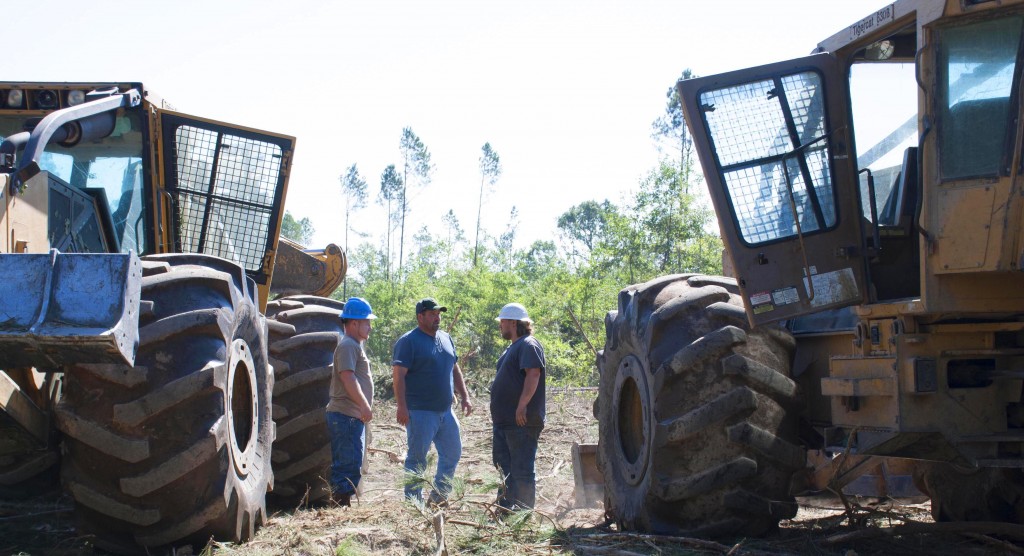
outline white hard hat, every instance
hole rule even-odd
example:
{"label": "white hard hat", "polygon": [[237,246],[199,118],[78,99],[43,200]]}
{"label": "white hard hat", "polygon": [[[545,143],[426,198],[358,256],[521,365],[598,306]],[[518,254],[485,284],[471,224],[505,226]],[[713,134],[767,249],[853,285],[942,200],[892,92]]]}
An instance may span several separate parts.
{"label": "white hard hat", "polygon": [[496,320],[499,321],[503,319],[515,320],[519,321],[532,322],[528,315],[526,308],[522,304],[516,303],[509,303],[502,307]]}

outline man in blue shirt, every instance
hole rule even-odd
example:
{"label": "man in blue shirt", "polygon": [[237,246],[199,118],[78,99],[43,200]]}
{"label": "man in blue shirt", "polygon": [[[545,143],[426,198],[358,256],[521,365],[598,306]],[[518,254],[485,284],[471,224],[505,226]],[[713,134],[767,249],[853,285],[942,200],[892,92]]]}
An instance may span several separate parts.
{"label": "man in blue shirt", "polygon": [[[417,327],[400,337],[394,346],[393,365],[393,383],[397,406],[397,422],[406,427],[408,447],[405,468],[407,474],[421,475],[426,470],[426,457],[432,442],[437,450],[438,460],[434,483],[435,492],[431,494],[431,501],[436,503],[445,500],[451,489],[451,482],[462,451],[460,423],[452,410],[453,394],[458,393],[464,416],[471,414],[473,407],[466,388],[453,341],[449,334],[440,330],[440,313],[447,311],[432,298],[426,298],[416,304]],[[407,480],[405,495],[407,499],[421,500],[421,490],[416,480]]]}
{"label": "man in blue shirt", "polygon": [[545,422],[545,371],[546,365],[543,347],[533,335],[532,321],[522,304],[510,303],[502,308],[497,318],[502,337],[512,342],[498,360],[496,377],[491,387],[490,409],[493,423],[492,452],[493,461],[504,479],[504,485],[499,489],[497,504],[506,509],[533,509],[536,496],[535,461],[539,438]]}

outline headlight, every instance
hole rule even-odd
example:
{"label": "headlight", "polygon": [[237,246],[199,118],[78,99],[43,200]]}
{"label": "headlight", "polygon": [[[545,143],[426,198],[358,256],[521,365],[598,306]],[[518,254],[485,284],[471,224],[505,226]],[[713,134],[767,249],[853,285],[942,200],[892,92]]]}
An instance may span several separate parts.
{"label": "headlight", "polygon": [[52,90],[41,90],[36,92],[34,96],[33,108],[45,110],[56,108],[58,103],[58,96],[56,92]]}
{"label": "headlight", "polygon": [[24,102],[24,92],[19,89],[11,89],[6,92],[4,100],[5,100],[5,107],[14,109],[23,108]]}
{"label": "headlight", "polygon": [[81,104],[85,101],[85,92],[81,90],[72,90],[67,93],[67,102],[68,106],[75,106]]}

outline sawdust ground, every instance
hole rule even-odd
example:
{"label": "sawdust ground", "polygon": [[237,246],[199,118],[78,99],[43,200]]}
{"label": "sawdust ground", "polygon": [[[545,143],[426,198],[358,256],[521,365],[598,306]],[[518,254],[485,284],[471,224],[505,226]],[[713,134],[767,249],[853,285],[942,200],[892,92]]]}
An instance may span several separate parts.
{"label": "sawdust ground", "polygon": [[[548,423],[542,435],[537,459],[538,495],[536,514],[521,521],[494,519],[492,503],[498,477],[490,462],[490,421],[485,397],[476,399],[476,412],[462,420],[464,453],[456,476],[463,482],[450,506],[442,511],[444,544],[450,554],[561,554],[629,556],[639,554],[811,554],[852,556],[864,554],[958,554],[1024,553],[1019,546],[987,536],[943,535],[891,535],[836,543],[837,535],[912,522],[930,522],[928,500],[849,500],[855,511],[849,513],[838,497],[827,495],[803,498],[796,518],[781,522],[779,532],[763,539],[736,539],[724,544],[706,541],[623,534],[605,522],[603,508],[575,508],[570,450],[573,442],[595,443],[598,427],[592,413],[593,389],[550,389]],[[438,547],[437,511],[416,507],[402,499],[404,429],[395,423],[395,405],[385,402],[375,408],[373,440],[369,471],[363,480],[361,496],[348,508],[333,506],[272,509],[267,524],[247,544],[211,543],[203,552],[213,555],[377,555],[436,554]],[[88,537],[75,533],[71,521],[71,501],[55,489],[21,500],[0,500],[0,554],[52,554],[57,556],[95,554]]]}

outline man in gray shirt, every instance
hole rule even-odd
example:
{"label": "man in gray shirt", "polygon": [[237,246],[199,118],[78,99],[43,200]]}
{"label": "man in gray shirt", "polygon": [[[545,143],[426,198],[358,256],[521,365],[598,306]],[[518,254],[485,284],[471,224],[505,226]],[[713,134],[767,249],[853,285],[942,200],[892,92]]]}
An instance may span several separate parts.
{"label": "man in gray shirt", "polygon": [[343,323],[344,333],[335,352],[334,365],[330,387],[330,401],[327,407],[326,419],[331,439],[332,461],[331,475],[332,499],[340,505],[348,506],[361,478],[361,469],[366,446],[366,424],[372,420],[373,383],[368,359],[363,348],[363,343],[368,337],[372,328],[371,320],[376,318],[369,303],[359,297],[353,297],[346,302],[340,317]]}
{"label": "man in gray shirt", "polygon": [[497,318],[502,337],[512,342],[498,360],[496,374],[491,390],[490,408],[493,426],[492,447],[493,462],[503,477],[503,484],[499,489],[497,504],[505,510],[534,508],[536,498],[535,462],[539,439],[546,417],[545,385],[546,363],[543,347],[533,335],[533,324],[524,306],[518,303],[509,303],[502,308]]}

